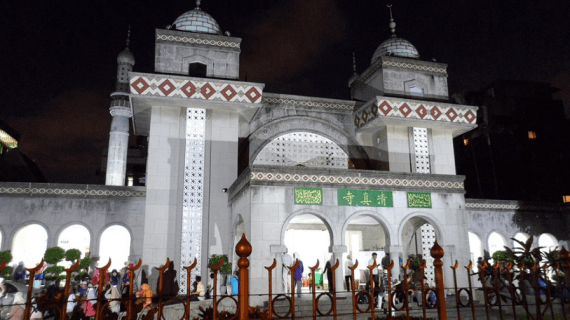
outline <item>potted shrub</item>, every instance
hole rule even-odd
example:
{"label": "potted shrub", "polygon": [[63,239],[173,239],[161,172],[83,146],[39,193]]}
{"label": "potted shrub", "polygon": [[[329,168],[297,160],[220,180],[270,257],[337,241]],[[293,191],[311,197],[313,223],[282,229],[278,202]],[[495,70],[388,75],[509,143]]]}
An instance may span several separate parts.
{"label": "potted shrub", "polygon": [[230,263],[227,255],[219,255],[213,254],[211,258],[208,261],[208,267],[211,268],[217,266],[221,259],[223,263],[218,273],[218,280],[216,289],[218,294],[224,294],[227,292],[226,285],[226,281],[227,275],[230,275],[232,270],[232,263]]}
{"label": "potted shrub", "polygon": [[45,271],[45,280],[51,282],[51,283],[55,282],[57,286],[59,286],[59,282],[64,279],[65,279],[65,275],[62,274],[64,267],[56,265],[63,260],[65,256],[65,251],[63,248],[56,246],[57,247],[48,248],[44,254],[44,258],[45,262],[49,264]]}
{"label": "potted shrub", "polygon": [[[11,266],[6,265],[5,269],[0,273],[0,276],[8,280],[12,280],[13,271],[13,267]],[[0,263],[6,262],[7,264],[12,260],[12,256],[10,250],[6,250],[8,251],[4,251],[0,252]]]}

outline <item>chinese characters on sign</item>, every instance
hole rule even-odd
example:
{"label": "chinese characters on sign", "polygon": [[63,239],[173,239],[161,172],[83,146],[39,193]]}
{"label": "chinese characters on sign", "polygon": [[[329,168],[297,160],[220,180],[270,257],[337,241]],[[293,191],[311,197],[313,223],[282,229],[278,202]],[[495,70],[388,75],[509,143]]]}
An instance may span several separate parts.
{"label": "chinese characters on sign", "polygon": [[415,192],[408,192],[407,195],[408,208],[430,208],[432,207],[431,198],[431,194],[429,193]]}
{"label": "chinese characters on sign", "polygon": [[338,199],[338,206],[354,206],[377,207],[393,207],[393,199],[391,191],[363,190],[341,189],[337,189]]}
{"label": "chinese characters on sign", "polygon": [[322,188],[307,188],[295,187],[294,196],[295,204],[310,205],[322,205],[323,203]]}

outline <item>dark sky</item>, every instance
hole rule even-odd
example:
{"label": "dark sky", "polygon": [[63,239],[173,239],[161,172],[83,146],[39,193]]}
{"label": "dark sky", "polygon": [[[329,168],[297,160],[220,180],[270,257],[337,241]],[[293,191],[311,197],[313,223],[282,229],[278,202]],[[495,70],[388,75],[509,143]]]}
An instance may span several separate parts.
{"label": "dark sky", "polygon": [[[105,178],[96,174],[101,164],[101,149],[107,145],[111,118],[108,112],[110,93],[114,90],[117,54],[124,49],[128,26],[131,26],[131,49],[136,59],[135,72],[153,72],[154,54],[154,30],[173,23],[178,16],[195,7],[195,1],[148,0],[83,1],[57,0],[53,1],[2,1],[1,67],[3,95],[0,118],[21,134],[20,149],[36,162],[50,182],[79,183],[101,183]],[[357,72],[361,73],[369,64],[375,48],[390,36],[388,2],[383,0],[245,0],[203,0],[201,8],[215,18],[223,30],[242,38],[241,79],[265,83],[267,92],[283,93],[349,99],[347,80],[352,75],[352,51],[356,54]],[[453,1],[394,1],[393,9],[397,35],[413,43],[425,61],[434,58],[448,66],[450,93],[481,88],[498,79],[548,82],[561,89],[557,97],[570,101],[570,1],[471,1],[457,0]]]}

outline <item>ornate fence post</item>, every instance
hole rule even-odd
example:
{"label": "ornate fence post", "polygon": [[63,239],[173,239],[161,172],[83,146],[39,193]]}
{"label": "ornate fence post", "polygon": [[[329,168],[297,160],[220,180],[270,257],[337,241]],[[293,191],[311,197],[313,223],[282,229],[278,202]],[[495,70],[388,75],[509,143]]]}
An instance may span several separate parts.
{"label": "ornate fence post", "polygon": [[236,246],[235,252],[240,258],[238,262],[239,272],[239,284],[238,307],[238,312],[239,314],[238,319],[243,320],[249,320],[249,269],[248,271],[249,264],[249,260],[246,258],[250,256],[252,250],[252,246],[247,240],[244,232],[241,239]]}
{"label": "ornate fence post", "polygon": [[185,320],[191,320],[191,314],[190,316],[191,311],[190,307],[191,301],[191,271],[196,267],[197,263],[197,259],[195,256],[194,262],[189,266],[182,267],[186,270],[187,274],[187,280],[186,278],[187,285],[185,315]]}
{"label": "ornate fence post", "polygon": [[159,272],[158,286],[157,290],[158,302],[158,310],[157,319],[161,319],[162,317],[164,305],[163,298],[164,275],[165,270],[169,267],[170,263],[170,261],[168,257],[167,260],[165,264],[161,267],[155,267]]}
{"label": "ornate fence post", "polygon": [[274,257],[272,265],[268,266],[270,267],[265,267],[268,272],[268,300],[269,304],[268,309],[268,320],[271,320],[273,316],[273,311],[272,284],[272,280],[273,280],[272,276],[272,272],[275,267],[276,267],[277,263],[276,259]]}
{"label": "ornate fence post", "polygon": [[[357,313],[356,315],[357,307],[356,309],[357,304],[357,300],[355,292],[355,281],[354,270],[357,269],[358,265],[358,260],[356,260],[354,266],[350,267],[349,268],[351,272],[351,281],[352,297],[352,301],[353,311],[352,309],[353,315],[353,320],[357,320]],[[314,282],[313,280],[313,284],[314,286]]]}
{"label": "ornate fence post", "polygon": [[[104,290],[105,282],[104,284],[106,273],[107,275],[107,271],[111,264],[111,259],[110,257],[108,263],[104,266],[100,268],[95,268],[100,271],[100,275],[98,284],[97,293],[97,298],[96,302],[102,302],[100,303],[96,303],[96,307],[95,320],[99,320],[103,318],[103,313],[102,315],[104,304],[105,303],[102,303],[104,295],[103,290]],[[67,299],[63,300],[67,303]]]}
{"label": "ornate fence post", "polygon": [[[67,316],[66,312],[65,312],[69,295],[69,289],[71,282],[71,274],[79,267],[80,259],[77,259],[74,265],[73,265],[68,269],[64,269],[64,272],[66,272],[66,281],[64,289],[63,299],[61,300],[65,301],[61,309],[60,316],[60,320],[65,320]],[[28,290],[28,298],[26,301],[26,309],[25,316],[30,316],[29,312],[31,308],[28,307],[31,306],[31,292],[32,291]],[[29,277],[33,284],[32,276]],[[39,264],[41,265],[44,263],[42,258],[42,263]],[[29,287],[33,289],[33,285]],[[39,266],[37,267],[39,271]]]}
{"label": "ornate fence post", "polygon": [[370,281],[370,291],[369,291],[371,315],[371,319],[376,319],[375,316],[375,300],[374,302],[375,296],[375,292],[376,288],[375,287],[375,283],[373,274],[373,270],[377,268],[378,266],[376,262],[376,259],[374,259],[373,265],[366,267],[369,269]]}
{"label": "ornate fence post", "polygon": [[[44,259],[42,258],[41,262],[35,267],[30,269],[26,269],[29,273],[28,293],[27,294],[26,305],[24,313],[24,320],[29,320],[31,315],[31,305],[33,286],[34,278],[37,271],[41,270],[41,269],[44,265]],[[4,268],[5,264],[5,263],[0,266],[0,273],[2,268]],[[63,296],[66,297],[70,294],[66,291],[67,296]],[[69,282],[67,280],[66,284]]]}
{"label": "ornate fence post", "polygon": [[433,265],[434,264],[435,273],[436,293],[438,310],[438,314],[439,320],[447,320],[446,304],[445,297],[445,291],[443,279],[443,263],[441,259],[444,255],[444,250],[441,248],[436,240],[434,245],[429,252],[434,259]]}
{"label": "ornate fence post", "polygon": [[316,295],[316,291],[315,287],[316,283],[315,279],[316,277],[315,271],[319,266],[319,261],[317,258],[317,262],[315,266],[309,268],[311,271],[312,275],[311,280],[312,297],[313,315],[313,319],[317,320],[317,313],[316,308],[317,310]]}
{"label": "ornate fence post", "polygon": [[137,315],[133,315],[134,290],[134,284],[135,276],[134,272],[140,268],[142,264],[142,260],[139,258],[137,265],[136,265],[132,267],[127,266],[127,269],[129,273],[129,298],[127,304],[127,313],[125,318],[128,319],[135,319]]}

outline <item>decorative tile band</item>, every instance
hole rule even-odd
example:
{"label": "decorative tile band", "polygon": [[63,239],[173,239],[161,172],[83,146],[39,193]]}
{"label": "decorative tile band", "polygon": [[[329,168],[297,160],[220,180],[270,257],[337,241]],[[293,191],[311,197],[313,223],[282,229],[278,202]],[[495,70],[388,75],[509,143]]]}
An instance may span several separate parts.
{"label": "decorative tile band", "polygon": [[442,181],[438,181],[423,179],[403,179],[381,178],[364,178],[356,176],[339,176],[300,174],[253,172],[249,174],[251,180],[264,181],[287,182],[307,182],[318,183],[341,184],[353,184],[360,185],[410,187],[431,188],[460,189],[464,188],[463,182]]}
{"label": "decorative tile band", "polygon": [[385,61],[383,61],[382,64],[384,66],[389,66],[408,69],[412,69],[426,71],[435,72],[445,74],[447,74],[446,69],[447,68],[442,68],[427,66],[413,64],[401,62]]}
{"label": "decorative tile band", "polygon": [[464,108],[448,106],[441,106],[429,105],[421,102],[403,101],[379,99],[376,102],[362,108],[354,113],[354,125],[358,128],[375,119],[381,116],[414,119],[438,121],[446,122],[472,124],[475,123],[477,117],[476,110],[468,108]]}
{"label": "decorative tile band", "polygon": [[344,110],[353,110],[355,106],[348,104],[339,104],[331,103],[317,102],[300,100],[286,99],[276,98],[262,97],[262,103],[275,104],[288,104],[304,106],[309,107],[324,108]]}
{"label": "decorative tile band", "polygon": [[540,211],[566,211],[570,210],[570,207],[560,206],[555,205],[551,206],[537,206],[529,205],[507,204],[485,203],[472,203],[466,202],[466,209],[481,209],[504,210],[517,210]]}
{"label": "decorative tile band", "polygon": [[196,44],[203,44],[215,46],[226,47],[236,48],[240,48],[240,43],[237,42],[213,40],[201,39],[189,37],[173,36],[161,35],[157,35],[157,40],[161,40],[178,42]]}
{"label": "decorative tile band", "polygon": [[263,89],[259,86],[245,85],[225,82],[205,81],[160,77],[134,76],[130,78],[131,93],[141,95],[184,98],[232,102],[260,103]]}
{"label": "decorative tile band", "polygon": [[102,190],[92,190],[76,189],[44,188],[10,188],[0,187],[0,194],[20,194],[43,195],[61,195],[84,196],[108,196],[131,197],[146,197],[146,191],[130,191]]}

